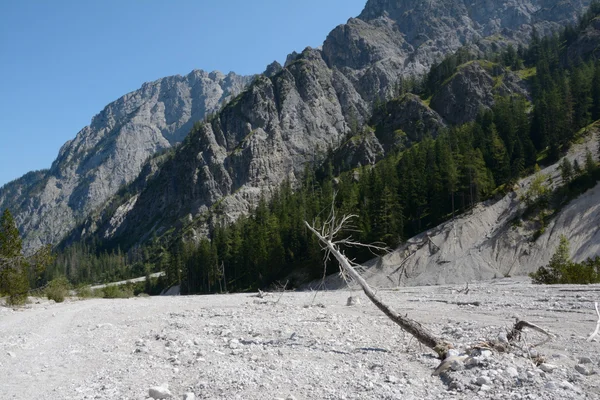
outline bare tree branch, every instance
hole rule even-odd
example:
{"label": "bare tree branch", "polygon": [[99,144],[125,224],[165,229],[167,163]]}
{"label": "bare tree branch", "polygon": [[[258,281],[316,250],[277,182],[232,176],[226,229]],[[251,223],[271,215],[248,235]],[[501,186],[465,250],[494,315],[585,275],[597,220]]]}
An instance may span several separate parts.
{"label": "bare tree branch", "polygon": [[589,342],[590,342],[597,336],[600,331],[600,312],[598,302],[596,302],[595,305],[595,309],[598,316],[598,320],[595,331],[594,332],[587,340]]}
{"label": "bare tree branch", "polygon": [[[327,252],[327,256],[332,253],[338,261],[343,272],[360,285],[367,296],[385,315],[414,337],[421,343],[435,351],[440,358],[444,359],[448,350],[453,346],[439,338],[419,323],[407,317],[403,317],[391,307],[382,301],[364,279],[351,264],[351,263],[341,252],[338,247],[341,242],[343,244],[348,242],[347,240],[335,241],[333,232],[339,233],[342,229],[344,225],[336,224],[334,211],[320,231],[315,228],[305,221],[305,223],[309,230],[315,234]],[[348,222],[351,216],[346,216],[340,220]],[[380,247],[361,244],[362,246],[380,249]]]}

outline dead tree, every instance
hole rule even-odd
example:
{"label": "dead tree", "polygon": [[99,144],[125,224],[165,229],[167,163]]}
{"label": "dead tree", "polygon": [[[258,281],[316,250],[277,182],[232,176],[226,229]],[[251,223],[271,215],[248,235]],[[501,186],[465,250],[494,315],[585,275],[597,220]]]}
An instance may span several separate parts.
{"label": "dead tree", "polygon": [[375,250],[381,250],[382,248],[375,245],[368,245],[353,241],[351,237],[344,239],[336,239],[337,235],[342,231],[348,228],[347,225],[350,220],[356,216],[352,215],[344,216],[337,221],[335,211],[332,206],[331,213],[328,220],[323,225],[320,230],[318,230],[305,221],[305,223],[309,230],[317,236],[323,247],[326,253],[325,257],[326,261],[332,253],[340,265],[341,273],[350,278],[359,284],[368,298],[389,318],[403,329],[414,337],[421,343],[435,351],[441,359],[445,358],[448,350],[454,346],[435,335],[416,321],[401,315],[395,310],[381,299],[373,290],[352,264],[350,260],[346,258],[340,249],[340,246],[358,246],[365,247]]}

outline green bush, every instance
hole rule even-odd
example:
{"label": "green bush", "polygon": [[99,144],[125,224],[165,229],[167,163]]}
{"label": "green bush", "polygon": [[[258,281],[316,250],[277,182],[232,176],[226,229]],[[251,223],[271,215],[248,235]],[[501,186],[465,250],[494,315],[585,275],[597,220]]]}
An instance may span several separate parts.
{"label": "green bush", "polygon": [[573,263],[570,259],[569,241],[563,234],[560,239],[560,243],[548,265],[540,268],[536,272],[529,274],[535,284],[585,284],[600,283],[600,256],[593,259],[589,259],[582,263]]}
{"label": "green bush", "polygon": [[112,299],[121,298],[130,298],[134,296],[134,293],[132,289],[129,285],[109,285],[102,289],[104,298]]}
{"label": "green bush", "polygon": [[89,298],[94,297],[95,292],[92,291],[90,286],[88,285],[83,285],[76,288],[76,295],[81,298]]}
{"label": "green bush", "polygon": [[15,268],[8,268],[2,271],[2,277],[0,277],[6,283],[3,288],[4,294],[9,295],[6,301],[8,305],[14,306],[26,304],[27,300],[29,288],[29,282],[26,269],[17,267]]}
{"label": "green bush", "polygon": [[46,292],[46,296],[49,300],[53,300],[58,303],[62,303],[67,295],[68,297],[70,286],[68,280],[64,277],[59,277],[49,282],[45,292]]}

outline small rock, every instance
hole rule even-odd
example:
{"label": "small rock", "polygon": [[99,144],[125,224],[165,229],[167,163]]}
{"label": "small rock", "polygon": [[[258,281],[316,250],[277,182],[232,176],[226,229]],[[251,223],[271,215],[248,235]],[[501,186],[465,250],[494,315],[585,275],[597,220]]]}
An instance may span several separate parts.
{"label": "small rock", "polygon": [[581,357],[579,360],[579,364],[591,364],[593,363],[591,359],[592,358],[586,357]]}
{"label": "small rock", "polygon": [[503,332],[499,334],[497,339],[498,339],[499,342],[506,344],[509,342],[507,336],[507,334]]}
{"label": "small rock", "polygon": [[468,357],[465,362],[465,366],[470,367],[475,367],[481,364],[482,360],[478,357]]}
{"label": "small rock", "polygon": [[290,395],[285,399],[288,400],[296,400],[296,397],[292,395]]}
{"label": "small rock", "polygon": [[480,386],[485,385],[491,385],[492,383],[491,379],[489,377],[485,376],[481,376],[476,379],[476,384]]}
{"label": "small rock", "polygon": [[512,367],[508,367],[505,371],[508,376],[512,378],[518,377],[519,374],[516,368]]}
{"label": "small rock", "polygon": [[460,355],[460,352],[456,349],[449,349],[447,353],[446,358],[452,357],[456,357]]}
{"label": "small rock", "polygon": [[156,386],[150,388],[148,394],[149,392],[149,397],[153,398],[154,399],[168,399],[172,398],[172,395],[167,386]]}
{"label": "small rock", "polygon": [[390,375],[388,375],[385,381],[393,384],[398,383],[399,379],[397,377]]}
{"label": "small rock", "polygon": [[562,381],[560,385],[560,387],[566,390],[575,390],[575,386],[574,385],[567,381]]}
{"label": "small rock", "polygon": [[10,351],[8,351],[7,354],[9,357],[14,358],[16,357],[15,353],[14,353]]}
{"label": "small rock", "polygon": [[484,384],[482,384],[480,390],[483,391],[490,391],[492,389],[491,386]]}
{"label": "small rock", "polygon": [[587,364],[579,364],[575,366],[575,370],[581,374],[587,376],[593,375],[594,373],[593,367],[591,365]]}
{"label": "small rock", "polygon": [[485,350],[481,351],[481,356],[485,359],[490,358],[492,356],[492,352],[489,350]]}
{"label": "small rock", "polygon": [[557,367],[556,365],[548,363],[544,363],[539,366],[539,367],[541,370],[547,373],[552,373]]}
{"label": "small rock", "polygon": [[188,393],[184,394],[182,399],[185,400],[195,400],[196,398],[195,394],[190,392],[191,393]]}
{"label": "small rock", "polygon": [[558,389],[558,385],[553,381],[549,381],[544,385],[545,389],[550,390],[554,390]]}
{"label": "small rock", "polygon": [[534,349],[531,349],[529,352],[528,356],[533,359],[538,358],[540,355],[538,351]]}
{"label": "small rock", "polygon": [[463,361],[458,357],[451,362],[449,368],[454,371],[459,371],[464,369],[465,367]]}
{"label": "small rock", "polygon": [[360,305],[360,298],[357,296],[349,296],[347,300],[347,306],[353,306]]}
{"label": "small rock", "polygon": [[233,339],[229,341],[229,348],[232,349],[237,349],[239,347],[240,343],[237,339]]}

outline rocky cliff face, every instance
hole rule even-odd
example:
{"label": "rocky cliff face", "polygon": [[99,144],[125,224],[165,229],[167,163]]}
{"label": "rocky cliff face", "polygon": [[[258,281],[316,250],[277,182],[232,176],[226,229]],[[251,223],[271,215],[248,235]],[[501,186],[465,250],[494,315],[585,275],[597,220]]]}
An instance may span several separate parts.
{"label": "rocky cliff face", "polygon": [[387,151],[399,147],[403,148],[413,143],[421,141],[427,133],[435,138],[446,125],[446,124],[439,114],[426,105],[419,97],[413,94],[407,94],[399,98],[389,102],[375,111],[371,121],[371,125],[376,126],[376,135],[379,141]]}
{"label": "rocky cliff face", "polygon": [[480,111],[491,108],[495,104],[494,96],[518,95],[527,97],[528,93],[524,84],[521,79],[511,72],[497,65],[482,61],[473,61],[459,68],[458,72],[447,81],[433,96],[431,100],[431,108],[439,113],[444,119],[452,124],[458,125],[474,120]]}
{"label": "rocky cliff face", "polygon": [[[220,212],[232,218],[247,210],[263,193],[267,194],[285,179],[296,180],[307,162],[313,162],[330,148],[336,148],[345,141],[352,125],[361,126],[371,118],[374,101],[392,99],[401,78],[423,73],[436,61],[465,44],[475,42],[484,50],[498,42],[527,40],[534,24],[541,34],[575,19],[588,1],[530,0],[479,1],[474,2],[443,0],[370,0],[360,16],[333,30],[320,50],[311,49],[289,55],[284,67],[273,63],[255,82],[208,123],[202,124],[148,182],[147,186],[136,191],[134,203],[121,204],[119,218],[107,220],[116,222],[103,226],[88,222],[86,232],[94,231],[106,238],[141,238],[154,230],[166,229],[175,222],[200,220],[205,212],[218,205]],[[14,198],[0,205],[18,207],[18,220],[30,243],[56,242],[79,219],[101,204],[122,185],[134,179],[147,155],[168,147],[182,139],[194,120],[200,120],[221,101],[243,87],[248,80],[233,76],[208,76],[194,73],[184,78],[169,78],[148,85],[108,107],[73,141],[67,144],[45,179],[41,195],[35,198]],[[376,159],[383,145],[372,135],[348,150],[355,152],[345,157],[350,163]],[[413,101],[403,105],[414,115],[422,115],[437,124],[437,117]],[[418,137],[418,130],[410,117],[405,122],[408,132]],[[370,158],[358,153],[363,150],[374,156]]]}
{"label": "rocky cliff face", "polygon": [[37,174],[33,180],[26,177],[11,183],[0,189],[0,208],[9,207],[15,215],[21,231],[25,233],[25,247],[31,249],[45,243],[55,243],[92,211],[103,204],[122,187],[137,177],[145,161],[156,152],[167,149],[181,141],[191,129],[193,123],[218,110],[224,101],[241,92],[251,79],[233,74],[224,75],[218,72],[208,73],[197,70],[185,76],[173,76],[144,84],[141,89],[126,95],[109,105],[92,120],[91,124],[80,131],[75,138],[64,145],[50,170]]}

